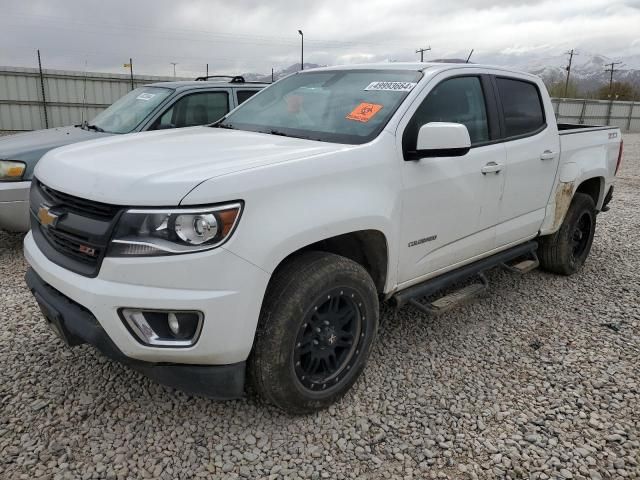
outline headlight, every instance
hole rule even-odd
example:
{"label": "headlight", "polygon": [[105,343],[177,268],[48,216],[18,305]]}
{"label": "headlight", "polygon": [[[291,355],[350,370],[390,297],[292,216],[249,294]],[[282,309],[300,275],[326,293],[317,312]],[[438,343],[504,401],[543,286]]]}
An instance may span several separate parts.
{"label": "headlight", "polygon": [[21,181],[26,170],[26,164],[20,161],[0,160],[0,181]]}
{"label": "headlight", "polygon": [[239,219],[243,204],[239,202],[225,205],[200,208],[168,209],[133,209],[126,211],[120,219],[107,256],[147,256],[188,253],[211,249],[223,244],[232,234]]}

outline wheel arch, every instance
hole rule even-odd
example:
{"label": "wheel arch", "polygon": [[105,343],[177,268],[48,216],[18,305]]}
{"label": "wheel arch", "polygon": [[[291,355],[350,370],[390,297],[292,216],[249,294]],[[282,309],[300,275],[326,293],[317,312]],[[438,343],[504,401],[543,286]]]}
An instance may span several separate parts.
{"label": "wheel arch", "polygon": [[604,195],[605,181],[604,177],[597,176],[582,180],[577,187],[574,193],[583,193],[589,195],[593,200],[597,211],[601,206]]}
{"label": "wheel arch", "polygon": [[367,229],[332,236],[299,248],[285,257],[279,262],[272,275],[272,279],[280,268],[293,258],[303,252],[310,251],[318,251],[336,254],[347,258],[363,266],[372,278],[379,294],[384,293],[389,271],[389,254],[387,238],[381,230]]}
{"label": "wheel arch", "polygon": [[549,235],[558,231],[562,224],[572,202],[577,193],[581,193],[589,195],[593,200],[597,212],[601,209],[604,200],[605,190],[605,177],[596,175],[585,178],[578,178],[571,176],[562,175],[556,186],[555,192],[552,196],[553,200],[547,207],[546,218],[540,230],[541,235]]}

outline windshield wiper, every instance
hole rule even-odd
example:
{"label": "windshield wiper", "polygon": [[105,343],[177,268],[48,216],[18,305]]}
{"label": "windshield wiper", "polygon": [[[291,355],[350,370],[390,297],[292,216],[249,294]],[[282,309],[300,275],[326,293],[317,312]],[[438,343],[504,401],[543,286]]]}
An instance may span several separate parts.
{"label": "windshield wiper", "polygon": [[236,128],[229,124],[225,124],[220,123],[212,125],[211,126],[215,128],[231,129],[235,129]]}
{"label": "windshield wiper", "polygon": [[86,128],[89,130],[93,130],[99,132],[104,132],[104,129],[95,125],[87,124],[86,123]]}
{"label": "windshield wiper", "polygon": [[285,136],[285,137],[289,136],[289,135],[283,132],[276,130],[273,129],[269,131],[270,134],[280,136]]}
{"label": "windshield wiper", "polygon": [[295,138],[309,140],[317,140],[309,136],[288,134],[278,130],[273,129],[268,132],[270,134],[274,135],[287,137],[291,138]]}

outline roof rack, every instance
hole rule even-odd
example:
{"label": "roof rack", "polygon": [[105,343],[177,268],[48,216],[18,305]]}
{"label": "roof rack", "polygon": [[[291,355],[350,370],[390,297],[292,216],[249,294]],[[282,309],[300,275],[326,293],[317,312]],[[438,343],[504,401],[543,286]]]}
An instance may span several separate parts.
{"label": "roof rack", "polygon": [[204,76],[198,77],[194,80],[199,81],[207,81],[208,79],[215,78],[226,78],[230,79],[230,83],[246,83],[246,82],[243,76],[217,75],[211,75],[209,76]]}

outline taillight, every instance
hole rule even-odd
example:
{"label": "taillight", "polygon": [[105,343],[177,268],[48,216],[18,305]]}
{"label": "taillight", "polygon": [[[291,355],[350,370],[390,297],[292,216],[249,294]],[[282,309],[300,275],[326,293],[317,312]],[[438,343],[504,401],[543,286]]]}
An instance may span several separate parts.
{"label": "taillight", "polygon": [[623,140],[621,140],[619,149],[619,153],[616,166],[614,175],[617,175],[618,172],[622,162],[623,152]]}

